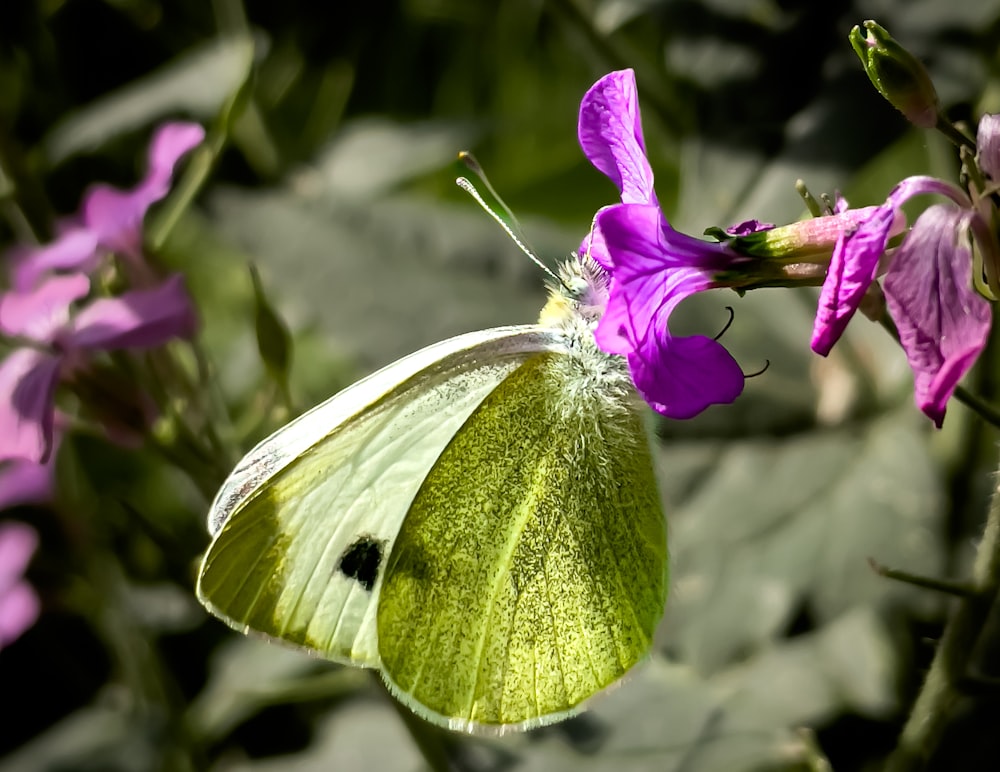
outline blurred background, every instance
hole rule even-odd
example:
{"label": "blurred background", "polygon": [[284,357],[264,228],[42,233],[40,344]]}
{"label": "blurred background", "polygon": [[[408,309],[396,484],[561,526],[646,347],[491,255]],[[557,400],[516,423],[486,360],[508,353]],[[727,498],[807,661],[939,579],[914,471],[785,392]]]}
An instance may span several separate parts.
{"label": "blurred background", "polygon": [[[586,88],[609,70],[634,67],[658,197],[675,228],[694,234],[750,218],[784,224],[805,214],[793,184],[801,177],[815,194],[841,192],[855,205],[878,204],[903,176],[925,173],[955,180],[959,167],[952,147],[932,133],[914,129],[873,90],[846,38],[852,26],[872,17],[925,62],[951,118],[970,122],[1000,107],[1000,3],[995,0],[703,0],[507,0],[493,3],[438,0],[328,4],[226,0],[9,0],[0,5],[0,247],[11,247],[28,233],[12,202],[36,225],[71,213],[92,181],[132,186],[144,171],[145,146],[154,127],[167,119],[195,119],[226,141],[213,150],[214,168],[154,256],[166,267],[184,272],[199,305],[204,347],[245,448],[286,417],[263,411],[259,397],[267,382],[254,337],[254,297],[247,264],[256,264],[265,293],[294,335],[291,401],[301,411],[384,363],[451,334],[534,319],[544,301],[543,276],[456,185],[458,150],[472,150],[544,259],[553,263],[577,247],[598,207],[616,201],[616,190],[585,161],[576,141],[577,109]],[[748,373],[768,366],[733,406],[714,407],[692,422],[657,422],[658,458],[671,538],[672,593],[651,659],[577,720],[510,738],[436,737],[453,768],[463,770],[818,770],[823,753],[836,770],[877,770],[892,747],[939,636],[946,606],[942,597],[875,575],[866,559],[923,575],[966,576],[996,467],[996,431],[955,404],[939,433],[915,409],[906,361],[882,330],[860,318],[829,360],[808,351],[816,294],[766,289],[742,298],[723,290],[687,301],[672,321],[676,330],[715,334],[736,313],[724,341]],[[148,452],[72,434],[58,455],[59,494],[53,505],[10,508],[0,518],[31,523],[41,540],[27,575],[43,603],[38,622],[0,653],[5,720],[0,725],[0,770],[416,770],[427,766],[402,716],[370,676],[242,637],[208,615],[193,596],[208,503],[195,486]],[[974,699],[950,738],[951,769],[992,769],[998,700]],[[992,345],[968,386],[996,398],[997,367]]]}

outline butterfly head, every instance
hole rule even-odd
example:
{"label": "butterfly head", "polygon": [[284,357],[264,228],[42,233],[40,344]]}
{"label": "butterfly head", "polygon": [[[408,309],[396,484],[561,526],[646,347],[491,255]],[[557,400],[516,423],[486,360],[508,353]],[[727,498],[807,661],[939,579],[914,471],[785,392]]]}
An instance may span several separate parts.
{"label": "butterfly head", "polygon": [[582,321],[592,329],[596,326],[602,315],[607,304],[609,277],[602,267],[588,256],[580,257],[574,255],[558,268],[558,283],[552,283],[549,287],[549,299],[540,315],[540,323],[545,326],[562,327]]}

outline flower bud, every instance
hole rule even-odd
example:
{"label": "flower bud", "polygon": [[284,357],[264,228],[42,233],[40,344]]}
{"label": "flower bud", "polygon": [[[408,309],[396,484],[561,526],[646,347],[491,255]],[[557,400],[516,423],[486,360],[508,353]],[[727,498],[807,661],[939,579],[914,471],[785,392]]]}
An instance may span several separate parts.
{"label": "flower bud", "polygon": [[872,20],[868,20],[863,23],[867,34],[863,36],[860,27],[854,26],[849,36],[851,43],[872,83],[881,94],[913,124],[922,128],[934,128],[938,121],[939,102],[935,88],[923,64],[890,36],[886,30]]}

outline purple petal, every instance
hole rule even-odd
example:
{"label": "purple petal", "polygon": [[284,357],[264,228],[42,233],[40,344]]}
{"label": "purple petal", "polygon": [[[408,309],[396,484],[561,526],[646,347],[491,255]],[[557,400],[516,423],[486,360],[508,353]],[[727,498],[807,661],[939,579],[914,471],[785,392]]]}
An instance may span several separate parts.
{"label": "purple petal", "polygon": [[595,83],[584,96],[580,108],[578,130],[579,142],[586,156],[596,168],[610,178],[621,192],[621,202],[643,204],[656,203],[653,187],[653,173],[646,157],[634,73],[631,69],[609,73]]}
{"label": "purple petal", "polygon": [[11,521],[0,524],[0,648],[5,647],[16,639],[35,622],[39,614],[40,606],[37,596],[31,586],[21,578],[37,548],[38,538],[34,529],[23,523]]}
{"label": "purple petal", "polygon": [[842,232],[836,243],[820,296],[811,344],[813,351],[825,356],[840,337],[872,282],[875,280],[880,258],[885,251],[896,215],[893,207],[883,206],[875,209],[873,213],[855,229]]}
{"label": "purple petal", "polygon": [[1000,181],[1000,115],[988,114],[982,117],[979,123],[977,134],[978,161],[980,168],[996,182]]}
{"label": "purple petal", "polygon": [[20,579],[27,568],[32,556],[37,548],[38,538],[36,531],[27,524],[14,521],[7,521],[0,524],[0,594],[4,593]]}
{"label": "purple petal", "polygon": [[991,324],[990,304],[971,287],[972,260],[966,233],[968,223],[974,212],[947,205],[933,205],[921,215],[895,254],[888,274],[883,283],[888,308],[900,334],[900,340],[914,374],[916,405],[941,428],[947,403],[964,374],[969,370],[986,344]]}
{"label": "purple petal", "polygon": [[35,592],[27,582],[21,582],[0,595],[0,650],[13,642],[35,623],[40,613],[40,603]]}
{"label": "purple petal", "polygon": [[726,233],[735,236],[746,236],[751,234],[774,229],[775,225],[772,223],[761,222],[755,219],[751,219],[732,226],[726,229]]}
{"label": "purple petal", "polygon": [[633,380],[639,393],[658,412],[673,419],[687,419],[695,416],[712,404],[727,404],[733,402],[742,392],[745,380],[743,372],[731,355],[721,344],[710,338],[699,336],[672,338],[668,334],[627,356]]}
{"label": "purple petal", "polygon": [[27,292],[34,288],[46,272],[57,270],[75,269],[85,272],[91,268],[97,256],[98,243],[96,234],[86,228],[76,227],[67,230],[54,241],[43,246],[19,250],[12,259],[14,288],[22,292]]}
{"label": "purple petal", "polygon": [[54,463],[55,453],[50,453],[49,458],[44,464],[21,460],[10,461],[0,466],[0,510],[12,507],[33,504],[44,504],[52,501],[54,489]]}
{"label": "purple petal", "polygon": [[10,336],[27,338],[40,343],[52,343],[69,321],[71,304],[87,295],[90,288],[90,280],[81,273],[63,276],[53,276],[34,289],[26,292],[11,291],[0,295],[0,332]]}
{"label": "purple petal", "polygon": [[191,123],[170,123],[159,127],[151,142],[147,175],[141,183],[130,191],[125,191],[106,185],[94,185],[84,197],[82,209],[85,225],[93,230],[102,245],[112,250],[135,256],[141,254],[143,218],[150,206],[164,197],[169,191],[174,170],[179,160],[204,139],[204,130],[200,125]]}
{"label": "purple petal", "polygon": [[[917,195],[934,194],[945,196],[967,209],[972,205],[965,193],[954,185],[928,176],[914,176],[905,179],[896,186],[882,206],[872,208],[859,222],[856,228],[843,231],[836,243],[821,293],[813,333],[811,345],[815,352],[825,356],[840,337],[877,274],[880,258],[884,253],[889,239],[905,228],[905,217],[900,209],[904,202]],[[858,214],[866,210],[850,210]]]}
{"label": "purple petal", "polygon": [[117,297],[98,299],[79,311],[72,320],[71,329],[63,340],[66,346],[82,349],[107,350],[126,348],[145,348],[159,346],[174,338],[190,338],[197,329],[197,321],[192,301],[184,285],[182,276],[178,274],[167,279],[159,286],[149,290],[132,290]]}
{"label": "purple petal", "polygon": [[32,349],[16,349],[0,363],[0,460],[22,459],[38,463],[46,460],[51,452],[53,425],[53,397],[59,374],[60,359],[45,352]]}
{"label": "purple petal", "polygon": [[[711,287],[713,271],[722,270],[738,257],[722,244],[703,241],[674,231],[666,222],[657,206],[622,204],[605,208],[597,217],[597,228],[603,238],[612,267],[613,286],[607,309],[595,333],[602,349],[610,353],[627,353],[630,347],[638,345],[655,329],[665,328],[667,317],[675,305],[686,296]],[[622,328],[636,330],[638,338],[628,340],[622,336]]]}
{"label": "purple petal", "polygon": [[603,234],[595,224],[582,242],[577,252],[579,256],[588,256],[596,262],[606,271],[610,273],[613,267],[610,255],[608,253]]}

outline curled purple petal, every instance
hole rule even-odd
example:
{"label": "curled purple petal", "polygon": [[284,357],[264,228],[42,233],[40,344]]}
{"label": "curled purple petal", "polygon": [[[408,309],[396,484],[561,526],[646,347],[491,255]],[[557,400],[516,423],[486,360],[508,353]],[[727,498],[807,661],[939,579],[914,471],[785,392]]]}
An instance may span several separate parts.
{"label": "curled purple petal", "polygon": [[15,640],[36,621],[40,610],[38,598],[31,586],[23,579],[23,575],[37,547],[38,540],[36,532],[27,524],[11,521],[0,524],[0,648],[5,647]]}
{"label": "curled purple petal", "polygon": [[876,209],[870,217],[853,230],[842,232],[836,243],[820,296],[811,344],[813,351],[825,356],[840,337],[872,282],[875,280],[880,258],[885,251],[896,214],[893,208],[886,206]]}
{"label": "curled purple petal", "polygon": [[147,175],[134,189],[125,191],[106,185],[94,185],[85,196],[82,208],[84,223],[96,236],[101,244],[109,249],[137,257],[141,252],[143,219],[150,206],[164,197],[169,191],[174,170],[180,159],[204,139],[204,130],[198,123],[167,123],[158,129],[151,142]]}
{"label": "curled purple petal", "polygon": [[977,131],[977,157],[980,168],[995,182],[1000,182],[1000,115],[988,114],[982,117],[979,123]]}
{"label": "curled purple petal", "polygon": [[97,299],[79,311],[73,319],[64,339],[65,346],[82,349],[110,350],[125,348],[145,348],[159,346],[174,338],[190,338],[197,330],[197,320],[192,301],[184,285],[183,277],[177,273],[153,289],[128,291],[117,297]]}
{"label": "curled purple petal", "polygon": [[952,184],[927,176],[914,176],[905,179],[894,188],[883,205],[867,210],[850,210],[856,214],[865,213],[854,228],[845,228],[837,240],[820,296],[811,345],[815,352],[825,356],[840,337],[876,277],[880,258],[884,253],[891,237],[901,232],[905,226],[905,217],[901,209],[904,202],[917,195],[934,194],[945,196],[964,208],[971,208],[971,202],[963,191]]}
{"label": "curled purple petal", "polygon": [[962,377],[971,367],[985,346],[991,326],[990,304],[972,289],[970,277],[972,262],[967,239],[967,225],[974,212],[947,205],[933,205],[921,215],[895,254],[883,284],[888,308],[897,328],[915,379],[915,399],[918,406],[940,429],[948,401]]}
{"label": "curled purple petal", "polygon": [[0,460],[22,459],[38,463],[46,461],[51,451],[53,427],[53,396],[58,379],[60,364],[59,358],[46,352],[27,348],[13,350],[0,364]]}
{"label": "curled purple petal", "polygon": [[583,97],[579,114],[578,133],[579,141],[585,155],[597,169],[610,178],[620,190],[622,203],[648,204],[656,202],[653,186],[653,173],[646,157],[634,72],[630,69],[609,73],[596,82]]}
{"label": "curled purple petal", "polygon": [[71,275],[50,277],[34,289],[24,292],[12,291],[0,295],[0,332],[12,337],[24,337],[40,343],[52,343],[69,321],[72,303],[85,297],[90,289],[90,280],[80,273]]}

